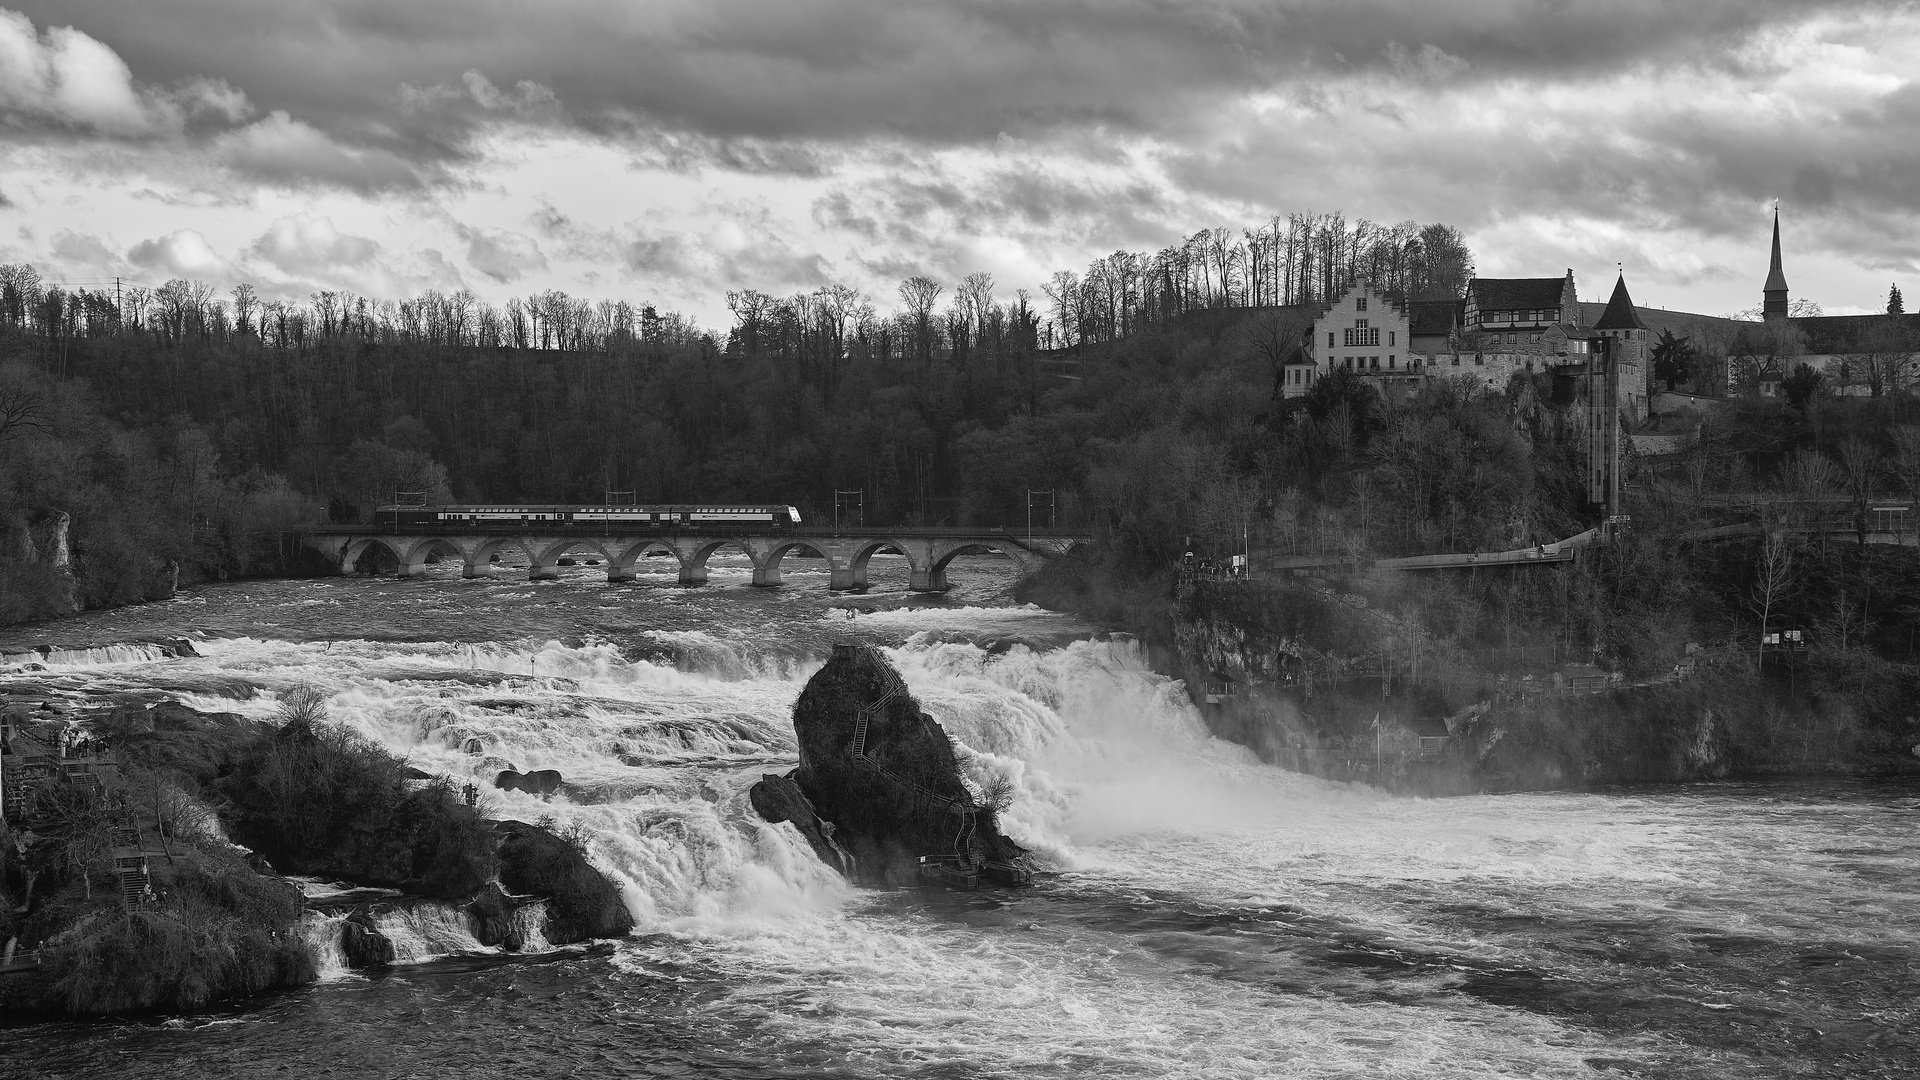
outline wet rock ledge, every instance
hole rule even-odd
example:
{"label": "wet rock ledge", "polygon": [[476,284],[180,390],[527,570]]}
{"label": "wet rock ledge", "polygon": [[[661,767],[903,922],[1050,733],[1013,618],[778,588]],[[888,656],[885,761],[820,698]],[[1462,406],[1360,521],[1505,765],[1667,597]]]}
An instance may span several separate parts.
{"label": "wet rock ledge", "polygon": [[948,735],[919,705],[884,658],[864,646],[837,645],[830,661],[808,681],[793,710],[801,764],[786,776],[767,774],[749,791],[754,808],[768,821],[793,823],[820,858],[858,884],[879,887],[929,883],[970,890],[981,883],[1025,884],[1033,873],[1026,851],[1000,832],[995,800],[966,783]]}

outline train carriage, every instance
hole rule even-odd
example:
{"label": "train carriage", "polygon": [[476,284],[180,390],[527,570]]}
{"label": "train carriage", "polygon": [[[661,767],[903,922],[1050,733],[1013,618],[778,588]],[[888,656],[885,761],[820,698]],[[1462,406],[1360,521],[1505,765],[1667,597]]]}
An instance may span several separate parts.
{"label": "train carriage", "polygon": [[710,528],[718,526],[789,527],[802,523],[798,509],[790,505],[736,503],[728,504],[584,505],[570,504],[495,504],[391,505],[378,507],[374,523],[398,528],[449,527],[580,529],[632,528],[651,531],[683,526]]}

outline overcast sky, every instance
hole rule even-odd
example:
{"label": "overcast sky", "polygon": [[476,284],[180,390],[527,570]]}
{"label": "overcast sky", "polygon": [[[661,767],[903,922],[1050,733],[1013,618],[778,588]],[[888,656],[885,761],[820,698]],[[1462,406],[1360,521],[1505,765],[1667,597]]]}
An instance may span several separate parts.
{"label": "overcast sky", "polygon": [[1920,14],[1915,3],[1802,3],[1789,0],[1103,0],[542,0],[0,0],[0,262],[32,261],[52,280],[249,280],[268,297],[342,288],[383,298],[464,286],[492,299],[549,289],[670,306],[723,326],[727,288],[788,293],[838,279],[869,291],[887,311],[901,276],[993,273],[1003,295],[1115,249],[1154,250],[1206,226],[1247,227],[1292,210],[1342,210],[1351,218],[1450,222],[1466,232],[1485,276],[1578,275],[1583,299],[1604,300],[1619,261],[1639,303],[1721,314],[1759,304],[1771,202],[1781,201],[1792,292],[1836,313],[1880,309],[1891,281],[1920,301]]}

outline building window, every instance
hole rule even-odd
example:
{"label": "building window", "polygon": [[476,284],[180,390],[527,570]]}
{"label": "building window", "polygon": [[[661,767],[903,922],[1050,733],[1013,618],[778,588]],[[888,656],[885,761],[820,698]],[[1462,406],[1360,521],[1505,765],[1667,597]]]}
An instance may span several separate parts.
{"label": "building window", "polygon": [[1389,370],[1393,370],[1395,367],[1395,355],[1389,353],[1388,358],[1388,362],[1387,366]]}
{"label": "building window", "polygon": [[1331,348],[1334,346],[1334,334],[1329,331],[1328,338],[1328,347]]}
{"label": "building window", "polygon": [[1345,331],[1345,343],[1347,347],[1377,346],[1379,342],[1379,328],[1370,328],[1366,326],[1366,320],[1357,320],[1355,326]]}
{"label": "building window", "polygon": [[1375,355],[1370,358],[1371,366],[1371,370],[1379,370],[1379,356]]}
{"label": "building window", "polygon": [[1391,346],[1396,344],[1395,335],[1395,331],[1389,329],[1388,336],[1388,344]]}
{"label": "building window", "polygon": [[1530,343],[1539,343],[1542,336],[1539,332],[1531,334],[1529,339]]}
{"label": "building window", "polygon": [[1366,296],[1357,296],[1355,302],[1355,311],[1364,312],[1368,310],[1368,301]]}

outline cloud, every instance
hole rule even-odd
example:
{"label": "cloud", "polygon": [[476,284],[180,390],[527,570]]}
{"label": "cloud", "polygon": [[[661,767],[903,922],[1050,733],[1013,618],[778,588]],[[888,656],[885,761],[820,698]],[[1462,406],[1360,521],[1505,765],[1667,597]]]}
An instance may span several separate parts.
{"label": "cloud", "polygon": [[110,135],[142,135],[154,132],[162,121],[133,85],[130,69],[113,50],[87,34],[69,27],[54,27],[37,35],[31,22],[21,13],[0,9],[0,110],[14,126],[32,127],[53,124]]}
{"label": "cloud", "polygon": [[381,245],[370,239],[338,232],[331,219],[302,214],[278,219],[250,245],[250,252],[287,273],[298,275],[324,275],[345,270],[360,270],[372,267],[381,252]]}
{"label": "cloud", "polygon": [[492,280],[504,284],[536,271],[545,271],[548,267],[548,261],[533,238],[512,231],[456,225],[456,232],[467,245],[467,263]]}
{"label": "cloud", "polygon": [[417,187],[423,182],[414,168],[394,154],[378,149],[355,149],[342,146],[326,134],[280,109],[251,124],[220,135],[214,142],[214,152],[221,162],[244,175],[281,185],[296,187],[332,185],[369,192]]}
{"label": "cloud", "polygon": [[75,269],[106,272],[113,272],[123,265],[123,259],[97,236],[64,229],[56,233],[52,239],[50,250],[57,265],[68,273]]}
{"label": "cloud", "polygon": [[127,259],[144,269],[177,277],[203,279],[227,277],[232,269],[228,261],[217,253],[199,232],[184,228],[164,237],[141,241],[128,250]]}

